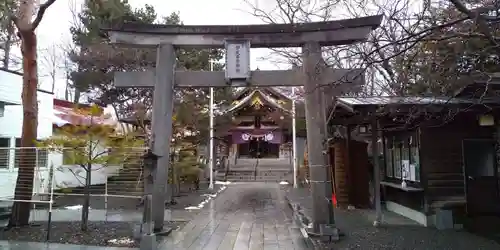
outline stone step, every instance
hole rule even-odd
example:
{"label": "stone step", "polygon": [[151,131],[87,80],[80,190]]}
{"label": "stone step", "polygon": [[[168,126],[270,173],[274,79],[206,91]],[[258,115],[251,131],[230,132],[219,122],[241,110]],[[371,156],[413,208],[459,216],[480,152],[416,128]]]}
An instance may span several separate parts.
{"label": "stone step", "polygon": [[258,180],[252,179],[229,179],[226,181],[232,183],[249,182],[263,182],[274,183],[278,183],[282,181],[283,180],[262,180],[256,179]]}
{"label": "stone step", "polygon": [[7,220],[10,218],[12,209],[13,202],[7,201],[0,201],[0,221]]}
{"label": "stone step", "polygon": [[240,177],[228,176],[227,178],[228,180],[231,179],[237,180],[242,179],[249,179],[266,180],[280,180],[283,178],[269,177],[258,176],[256,177],[252,176]]}

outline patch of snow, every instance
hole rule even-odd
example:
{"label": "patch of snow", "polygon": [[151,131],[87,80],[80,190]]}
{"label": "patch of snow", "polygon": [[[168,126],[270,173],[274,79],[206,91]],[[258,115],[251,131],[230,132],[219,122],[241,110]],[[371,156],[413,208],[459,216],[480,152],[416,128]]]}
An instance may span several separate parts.
{"label": "patch of snow", "polygon": [[75,205],[71,206],[66,206],[65,209],[72,210],[82,210],[83,208],[83,206],[81,205]]}
{"label": "patch of snow", "polygon": [[[217,195],[227,188],[227,186],[225,186],[231,182],[220,182],[223,183],[227,183],[222,185],[218,191],[217,192],[213,194],[202,194],[201,196],[207,197],[202,202],[195,207],[195,206],[186,207],[185,209],[188,210],[194,210],[203,208],[208,202],[217,197]],[[217,183],[215,184],[221,184],[219,183],[215,182]]]}
{"label": "patch of snow", "polygon": [[126,244],[130,245],[134,243],[135,242],[131,239],[127,237],[122,237],[124,238],[114,239],[108,240],[108,243],[115,244],[123,245]]}
{"label": "patch of snow", "polygon": [[301,232],[304,238],[308,238],[309,236],[307,232],[304,228],[300,228],[300,232]]}
{"label": "patch of snow", "polygon": [[209,197],[214,198],[218,195],[216,194],[202,194],[201,196]]}
{"label": "patch of snow", "polygon": [[283,185],[287,185],[290,184],[286,181],[282,181],[278,184]]}

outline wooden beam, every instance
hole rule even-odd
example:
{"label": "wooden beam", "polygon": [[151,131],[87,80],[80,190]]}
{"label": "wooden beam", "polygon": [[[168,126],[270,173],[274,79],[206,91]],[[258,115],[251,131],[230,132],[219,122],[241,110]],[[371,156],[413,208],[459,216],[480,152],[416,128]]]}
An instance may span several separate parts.
{"label": "wooden beam", "polygon": [[173,44],[177,47],[186,48],[223,48],[225,44],[225,40],[240,39],[249,39],[252,48],[293,47],[300,47],[307,41],[313,41],[317,42],[322,46],[332,46],[350,44],[365,41],[369,33],[373,30],[372,27],[359,27],[355,28],[349,28],[332,31],[319,31],[296,33],[281,33],[237,34],[208,35],[198,34],[171,34],[145,33],[118,31],[108,31],[110,41],[115,44],[130,45],[137,47],[155,47],[159,44]]}
{"label": "wooden beam", "polygon": [[[249,86],[269,87],[274,86],[302,86],[304,83],[304,78],[301,69],[295,69],[291,70],[253,71],[250,80]],[[223,71],[176,71],[174,83],[176,87],[225,87],[230,86],[225,79],[225,75]],[[322,77],[324,84],[330,84],[341,90],[349,91],[355,86],[360,86],[364,83],[363,69],[327,69]],[[115,72],[114,81],[116,87],[124,88],[128,87],[153,88],[155,81],[155,74],[153,70],[148,71],[132,72]]]}

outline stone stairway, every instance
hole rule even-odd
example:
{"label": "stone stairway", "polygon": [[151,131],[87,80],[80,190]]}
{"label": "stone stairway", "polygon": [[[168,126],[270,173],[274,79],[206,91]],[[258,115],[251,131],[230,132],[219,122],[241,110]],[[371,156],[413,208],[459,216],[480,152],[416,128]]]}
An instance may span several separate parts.
{"label": "stone stairway", "polygon": [[232,167],[231,165],[226,177],[224,174],[226,180],[232,182],[279,182],[285,180],[287,175],[293,170],[290,164],[288,159],[238,159],[237,164]]}

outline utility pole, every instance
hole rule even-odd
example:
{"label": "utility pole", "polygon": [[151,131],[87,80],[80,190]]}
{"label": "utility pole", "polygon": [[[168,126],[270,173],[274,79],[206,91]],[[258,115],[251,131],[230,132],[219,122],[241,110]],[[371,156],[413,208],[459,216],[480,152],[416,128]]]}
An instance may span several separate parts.
{"label": "utility pole", "polygon": [[296,131],[296,108],[295,87],[292,87],[292,137],[293,135],[292,142],[292,147],[293,167],[293,187],[296,188],[298,187],[298,171],[297,152]]}
{"label": "utility pole", "polygon": [[[210,169],[209,178],[209,189],[213,189],[214,187],[213,173],[214,163],[214,88],[210,86],[210,93],[209,114],[209,120],[210,118],[209,127],[209,134],[210,138],[209,147],[209,171]],[[210,61],[210,71],[213,71],[213,61]]]}

